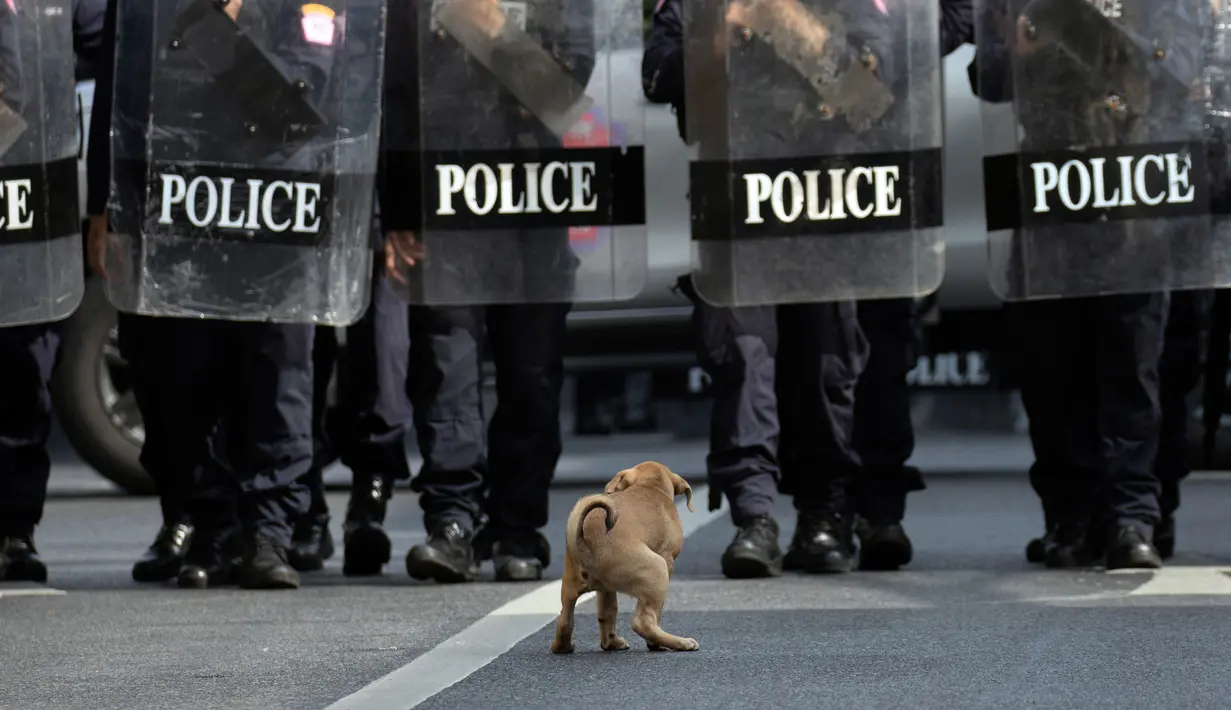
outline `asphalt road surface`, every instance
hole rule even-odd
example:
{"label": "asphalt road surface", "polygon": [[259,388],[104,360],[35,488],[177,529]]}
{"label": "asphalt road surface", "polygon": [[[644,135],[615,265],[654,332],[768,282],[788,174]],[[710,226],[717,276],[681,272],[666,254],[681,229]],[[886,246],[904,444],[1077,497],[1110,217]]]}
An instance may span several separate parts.
{"label": "asphalt road surface", "polygon": [[[633,648],[612,654],[600,651],[592,600],[579,605],[574,655],[554,656],[549,650],[559,596],[564,517],[588,487],[559,488],[552,493],[553,518],[548,531],[555,557],[542,584],[497,584],[487,567],[481,582],[453,587],[414,582],[405,575],[403,555],[424,536],[414,495],[400,490],[389,514],[396,555],[381,579],[353,580],[342,577],[340,551],[322,572],[307,574],[299,591],[182,590],[130,581],[130,566],[158,527],[155,501],[60,487],[37,537],[52,576],[48,587],[0,586],[0,709],[204,708],[572,708],[590,706],[641,708],[911,708],[1225,708],[1231,681],[1231,476],[1201,473],[1186,482],[1179,526],[1179,555],[1163,572],[1048,571],[1025,563],[1022,546],[1041,527],[1041,516],[1022,469],[933,475],[928,490],[911,496],[906,525],[916,544],[915,560],[905,571],[819,577],[790,574],[768,581],[729,581],[721,576],[718,558],[734,532],[726,511],[708,512],[702,477],[690,470],[696,512],[681,511],[687,536],[664,613],[664,629],[700,641],[695,653],[649,653],[630,627],[631,600],[622,598],[619,628]],[[795,521],[789,502],[779,508],[785,546]],[[340,517],[346,494],[333,493],[329,503]],[[56,470],[62,486],[80,474]],[[671,457],[667,450],[629,459]]]}

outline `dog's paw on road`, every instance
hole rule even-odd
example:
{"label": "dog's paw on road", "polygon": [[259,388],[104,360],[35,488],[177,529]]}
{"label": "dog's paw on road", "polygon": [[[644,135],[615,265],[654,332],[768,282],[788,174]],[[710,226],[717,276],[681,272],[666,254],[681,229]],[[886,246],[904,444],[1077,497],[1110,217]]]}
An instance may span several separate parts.
{"label": "dog's paw on road", "polygon": [[609,641],[601,644],[601,646],[604,651],[615,651],[628,650],[630,647],[629,643],[622,637],[616,636]]}

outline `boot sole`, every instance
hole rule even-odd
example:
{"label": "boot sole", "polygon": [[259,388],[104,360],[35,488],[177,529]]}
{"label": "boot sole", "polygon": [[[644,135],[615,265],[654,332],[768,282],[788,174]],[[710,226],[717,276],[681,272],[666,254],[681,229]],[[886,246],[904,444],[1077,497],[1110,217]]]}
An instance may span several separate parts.
{"label": "boot sole", "polygon": [[241,574],[239,582],[240,588],[254,590],[298,589],[300,585],[300,580],[298,576],[293,570],[279,570],[267,575],[263,575],[259,578],[247,577]]}
{"label": "boot sole", "polygon": [[[495,577],[496,581],[505,582],[516,582],[541,581],[543,577],[543,566],[536,560],[536,564],[531,563],[519,564],[515,566],[508,563],[497,565],[495,573]],[[517,572],[511,571],[511,568],[521,570]]]}
{"label": "boot sole", "polygon": [[1040,564],[1044,562],[1045,558],[1045,542],[1040,538],[1035,538],[1030,541],[1026,547],[1025,552],[1026,558],[1029,563],[1036,564]]}
{"label": "boot sole", "polygon": [[449,565],[438,557],[434,551],[430,551],[427,557],[413,557],[413,549],[406,561],[407,572],[411,578],[420,581],[431,579],[439,583],[449,584],[473,581],[478,571],[474,568],[464,571],[460,571]]}
{"label": "boot sole", "polygon": [[387,534],[373,528],[357,528],[345,542],[343,572],[347,576],[374,576],[382,574],[383,566],[390,561],[392,544]]}
{"label": "boot sole", "polygon": [[859,570],[864,571],[895,571],[910,563],[913,557],[913,549],[902,545],[874,543],[870,545],[864,544],[860,550],[859,561]]}
{"label": "boot sole", "polygon": [[323,569],[324,565],[324,558],[322,554],[310,555],[300,555],[292,553],[288,555],[288,562],[296,571],[303,572],[317,571]]}
{"label": "boot sole", "polygon": [[721,562],[723,575],[731,579],[750,579],[774,577],[781,576],[783,569],[783,563],[782,558],[768,559],[750,556],[738,556],[724,557]]}
{"label": "boot sole", "polygon": [[176,563],[173,568],[169,565],[162,567],[156,567],[153,565],[137,562],[132,569],[132,577],[134,581],[144,583],[152,583],[165,582],[176,578],[182,569],[183,565],[182,561]]}
{"label": "boot sole", "polygon": [[0,577],[1,580],[13,582],[16,581],[44,584],[48,581],[48,576],[46,567],[42,565],[35,567],[31,567],[20,564],[10,564]]}

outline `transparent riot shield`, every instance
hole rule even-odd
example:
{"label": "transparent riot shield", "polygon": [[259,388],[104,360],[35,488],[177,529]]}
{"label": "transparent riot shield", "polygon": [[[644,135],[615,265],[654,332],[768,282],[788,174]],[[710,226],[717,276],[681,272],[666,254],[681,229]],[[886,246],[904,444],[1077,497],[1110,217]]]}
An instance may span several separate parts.
{"label": "transparent riot shield", "polygon": [[984,187],[987,216],[989,278],[1000,299],[1011,301],[1209,287],[1231,283],[1231,225],[1222,230],[1211,216],[1211,148],[1207,126],[1213,21],[1210,0],[976,0],[977,57],[973,76],[983,101]]}
{"label": "transparent riot shield", "polygon": [[108,296],[119,309],[148,315],[344,325],[356,322],[368,305],[372,258],[371,243],[384,59],[384,0],[269,0],[238,2],[205,0],[121,0],[118,13],[113,116],[111,221],[114,233],[107,263]]}
{"label": "transparent riot shield", "polygon": [[71,0],[16,0],[0,4],[0,327],[59,320],[74,312],[84,293],[77,152],[79,136],[75,88]]}
{"label": "transparent riot shield", "polygon": [[402,260],[391,282],[410,302],[428,304],[616,301],[636,297],[646,279],[644,108],[639,79],[643,42],[642,0],[426,0],[416,4],[418,104],[401,107],[396,113],[412,113],[413,134],[395,137],[393,99],[389,98],[389,161],[414,177],[389,181],[387,203],[403,197],[415,207],[411,222],[423,256],[411,267]]}
{"label": "transparent riot shield", "polygon": [[691,235],[694,247],[693,285],[702,300],[724,306],[921,296],[938,288],[943,273],[941,76],[937,3],[876,0],[684,0],[687,133],[699,152],[690,166]]}

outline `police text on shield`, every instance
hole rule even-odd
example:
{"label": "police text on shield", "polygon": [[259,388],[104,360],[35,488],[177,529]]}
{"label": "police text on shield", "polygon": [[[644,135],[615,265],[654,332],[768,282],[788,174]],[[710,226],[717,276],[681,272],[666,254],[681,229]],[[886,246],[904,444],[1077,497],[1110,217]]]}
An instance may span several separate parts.
{"label": "police text on shield", "polygon": [[11,232],[30,230],[34,228],[35,216],[31,205],[33,184],[32,180],[28,178],[0,180],[0,200],[3,204],[0,214],[0,231]]}
{"label": "police text on shield", "polygon": [[773,176],[764,172],[743,174],[747,198],[744,224],[762,224],[766,222],[765,205],[779,223],[790,224],[802,218],[812,222],[837,220],[898,217],[902,211],[902,201],[896,192],[901,170],[896,164],[871,167],[833,168],[826,170],[822,176],[822,170],[782,171]]}
{"label": "police text on shield", "polygon": [[1054,209],[1075,212],[1092,209],[1193,203],[1196,190],[1189,180],[1192,167],[1191,155],[1173,152],[1132,156],[1074,158],[1062,163],[1043,161],[1032,162],[1030,166],[1033,182],[1034,201],[1031,207],[1034,213],[1046,213]]}
{"label": "police text on shield", "polygon": [[530,162],[521,164],[501,162],[493,166],[483,163],[474,163],[467,169],[455,164],[435,165],[438,182],[436,216],[455,216],[459,207],[478,217],[493,213],[510,215],[541,213],[545,210],[552,213],[594,213],[599,206],[593,183],[597,168],[595,161],[551,161],[546,163]]}
{"label": "police text on shield", "polygon": [[236,178],[199,175],[189,179],[177,174],[160,173],[161,209],[158,223],[164,225],[182,224],[182,219],[199,228],[278,232],[292,231],[297,233],[314,234],[321,229],[321,216],[317,213],[322,194],[320,182],[248,179],[236,187]]}

